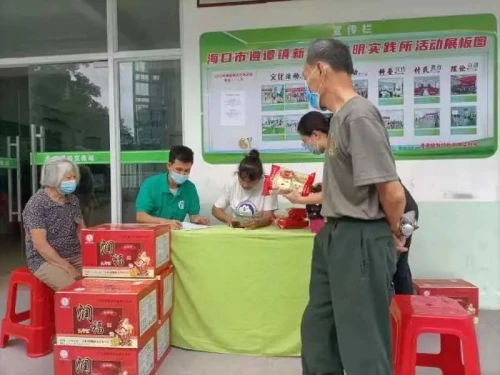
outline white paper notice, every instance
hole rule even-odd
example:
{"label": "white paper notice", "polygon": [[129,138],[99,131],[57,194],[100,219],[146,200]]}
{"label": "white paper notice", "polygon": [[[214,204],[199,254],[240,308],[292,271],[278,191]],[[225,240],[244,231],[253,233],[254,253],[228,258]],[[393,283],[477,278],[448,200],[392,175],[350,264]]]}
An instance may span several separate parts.
{"label": "white paper notice", "polygon": [[244,91],[235,91],[227,92],[221,92],[221,126],[232,127],[245,127],[245,95]]}
{"label": "white paper notice", "polygon": [[205,229],[209,227],[206,225],[201,225],[188,222],[182,222],[182,229],[185,230],[192,230]]}

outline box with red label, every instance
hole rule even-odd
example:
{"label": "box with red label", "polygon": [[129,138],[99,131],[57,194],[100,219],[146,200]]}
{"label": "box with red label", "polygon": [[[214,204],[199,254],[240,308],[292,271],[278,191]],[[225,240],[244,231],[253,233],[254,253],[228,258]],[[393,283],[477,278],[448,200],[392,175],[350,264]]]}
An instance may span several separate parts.
{"label": "box with red label", "polygon": [[[163,271],[158,275],[154,278],[158,281],[158,319],[162,321],[168,316],[170,315],[173,304],[173,293],[174,273],[174,269],[172,265],[169,268]],[[113,279],[116,280],[122,280],[126,281],[131,279]],[[143,279],[136,279],[139,280],[145,280]]]}
{"label": "box with red label", "polygon": [[157,275],[171,264],[171,249],[170,226],[166,225],[144,224],[105,224],[81,230],[83,277],[147,277],[151,278]]}
{"label": "box with red label", "polygon": [[439,296],[448,297],[457,300],[469,313],[476,323],[478,322],[479,304],[479,292],[476,286],[462,279],[414,279],[413,284],[416,294],[428,296]]}
{"label": "box with red label", "polygon": [[142,347],[137,349],[130,348],[126,349],[83,347],[66,346],[56,345],[54,348],[54,375],[150,375],[155,373],[155,337],[151,337],[149,341]]}
{"label": "box with red label", "polygon": [[171,334],[170,319],[170,315],[161,325],[157,332],[156,339],[156,345],[157,345],[155,353],[156,355],[156,372],[159,369],[168,355],[171,349]]}
{"label": "box with red label", "polygon": [[140,348],[156,333],[158,317],[158,282],[154,280],[123,280],[101,279],[83,279],[56,293],[55,298],[55,309],[57,345],[106,347],[117,348]]}

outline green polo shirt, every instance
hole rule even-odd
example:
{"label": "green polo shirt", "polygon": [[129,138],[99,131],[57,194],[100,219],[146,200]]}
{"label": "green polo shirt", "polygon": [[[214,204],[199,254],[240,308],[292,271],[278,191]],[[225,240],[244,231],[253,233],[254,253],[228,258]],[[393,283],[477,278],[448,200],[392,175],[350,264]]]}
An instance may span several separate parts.
{"label": "green polo shirt", "polygon": [[143,182],[136,200],[136,212],[144,212],[152,216],[172,220],[184,221],[187,213],[191,216],[200,214],[200,206],[199,197],[195,185],[189,180],[179,186],[175,196],[171,191],[168,185],[168,172],[166,173],[157,175],[150,177]]}

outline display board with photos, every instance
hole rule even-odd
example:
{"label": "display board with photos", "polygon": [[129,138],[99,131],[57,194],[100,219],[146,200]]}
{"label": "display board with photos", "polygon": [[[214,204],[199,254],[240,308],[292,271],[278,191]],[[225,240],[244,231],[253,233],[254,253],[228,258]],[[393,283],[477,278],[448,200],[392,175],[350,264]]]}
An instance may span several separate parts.
{"label": "display board with photos", "polygon": [[394,154],[399,159],[478,158],[492,156],[497,150],[497,20],[493,14],[358,22],[297,27],[216,32],[204,33],[201,38],[203,157],[209,163],[234,163],[240,160],[242,153],[252,148],[259,149],[265,162],[304,162],[321,160],[321,156],[312,155],[303,148],[296,127],[301,116],[311,110],[305,95],[305,85],[302,73],[305,55],[309,43],[316,38],[338,38],[350,46],[355,70],[353,81],[356,91],[376,104],[382,114]]}

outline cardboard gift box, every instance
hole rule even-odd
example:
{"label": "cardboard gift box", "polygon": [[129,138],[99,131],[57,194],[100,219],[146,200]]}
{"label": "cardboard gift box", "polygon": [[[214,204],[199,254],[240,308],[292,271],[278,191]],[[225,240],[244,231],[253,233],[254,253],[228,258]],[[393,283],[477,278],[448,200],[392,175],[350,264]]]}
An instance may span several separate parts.
{"label": "cardboard gift box", "polygon": [[[161,322],[170,315],[173,305],[173,298],[174,270],[173,265],[169,267],[154,278],[158,283],[158,318]],[[116,280],[122,280],[126,281],[131,279],[121,278],[123,279],[113,279]],[[150,280],[148,279],[136,279],[139,280]]]}
{"label": "cardboard gift box", "polygon": [[144,346],[156,332],[158,317],[158,280],[122,280],[100,279],[83,279],[56,293],[55,300],[56,336],[58,345],[106,347],[115,348],[138,348]]}
{"label": "cardboard gift box", "polygon": [[103,224],[98,226],[81,230],[83,277],[116,277],[120,278],[129,277],[151,278],[163,271],[171,264],[171,245],[170,226],[166,225],[144,224]]}
{"label": "cardboard gift box", "polygon": [[143,347],[136,349],[132,348],[126,349],[86,347],[82,347],[55,345],[54,350],[54,375],[150,375],[155,373],[156,358],[155,347],[155,337],[153,336]]}
{"label": "cardboard gift box", "polygon": [[427,296],[441,296],[451,298],[457,300],[469,313],[476,324],[478,322],[479,304],[479,291],[476,286],[462,279],[413,279],[413,286],[416,294]]}
{"label": "cardboard gift box", "polygon": [[168,355],[171,349],[171,333],[170,316],[163,321],[157,332],[156,339],[156,348],[155,352],[156,356],[156,372],[160,368],[163,363]]}
{"label": "cardboard gift box", "polygon": [[159,275],[157,277],[159,284],[158,291],[159,289],[159,309],[158,314],[159,320],[163,321],[170,315],[173,306],[174,280],[174,270],[173,265]]}

